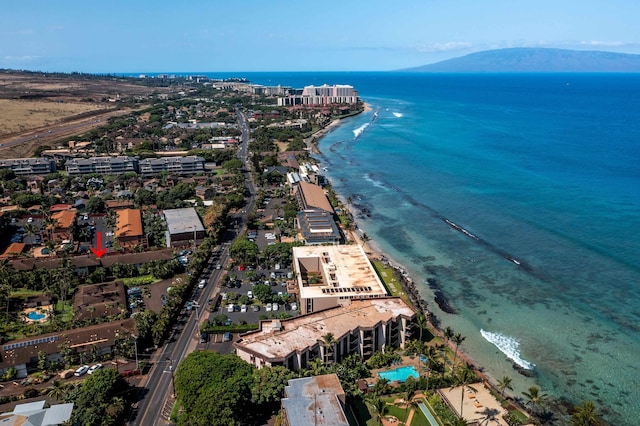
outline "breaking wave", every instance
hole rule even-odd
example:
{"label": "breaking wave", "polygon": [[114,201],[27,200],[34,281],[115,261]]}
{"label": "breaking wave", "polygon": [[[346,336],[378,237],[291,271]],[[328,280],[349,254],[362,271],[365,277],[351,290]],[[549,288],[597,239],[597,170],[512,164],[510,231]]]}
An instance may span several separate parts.
{"label": "breaking wave", "polygon": [[371,123],[366,123],[353,130],[354,138],[354,139],[359,137],[362,133],[369,125]]}
{"label": "breaking wave", "polygon": [[521,367],[528,370],[532,370],[535,368],[535,364],[529,362],[521,358],[519,350],[519,342],[514,338],[497,333],[489,332],[481,329],[480,334],[488,341],[493,344],[512,361]]}

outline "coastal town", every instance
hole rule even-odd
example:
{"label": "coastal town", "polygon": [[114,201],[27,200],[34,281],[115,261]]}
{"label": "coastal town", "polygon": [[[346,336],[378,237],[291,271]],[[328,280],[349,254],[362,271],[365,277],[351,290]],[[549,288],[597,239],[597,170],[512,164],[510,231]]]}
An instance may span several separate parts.
{"label": "coastal town", "polygon": [[[366,109],[356,87],[334,83],[300,88],[258,85],[246,80],[164,74],[127,77],[6,72],[0,72],[0,106],[20,113],[2,118],[0,140],[0,316],[2,325],[0,362],[0,418],[24,419],[32,424],[127,424],[432,425],[533,425],[548,416],[546,394],[535,385],[522,395],[513,394],[510,376],[491,380],[460,351],[466,337],[437,322],[408,274],[371,246],[368,235],[359,229],[347,194],[336,194],[317,157],[319,139],[341,121]],[[576,406],[572,417],[587,415],[589,407]]]}

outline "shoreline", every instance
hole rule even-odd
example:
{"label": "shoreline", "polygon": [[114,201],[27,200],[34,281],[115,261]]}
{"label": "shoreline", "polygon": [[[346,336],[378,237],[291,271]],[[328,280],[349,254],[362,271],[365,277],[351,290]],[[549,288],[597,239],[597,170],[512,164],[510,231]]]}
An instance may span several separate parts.
{"label": "shoreline", "polygon": [[[456,350],[452,342],[445,338],[439,319],[428,308],[429,302],[424,300],[415,285],[414,278],[407,273],[403,266],[385,253],[383,249],[373,240],[363,241],[361,237],[362,232],[357,217],[353,212],[344,195],[337,192],[332,187],[339,201],[347,210],[350,218],[354,225],[354,230],[343,230],[348,240],[362,246],[370,261],[377,260],[387,264],[392,268],[403,290],[409,297],[414,308],[427,319],[428,328],[434,336],[440,338],[452,351]],[[457,348],[458,358],[472,368],[484,386],[489,387],[498,394],[501,394],[497,387],[498,379],[494,377],[467,352],[461,348]],[[318,146],[321,138],[341,124],[342,119],[336,119],[327,126],[311,135],[308,139],[316,138],[314,149],[314,153],[320,153]],[[504,394],[506,399],[512,404],[519,406],[516,402],[515,395],[506,390]],[[365,108],[362,112],[372,111],[371,106],[365,102]],[[520,374],[518,370],[514,369],[515,372]],[[436,303],[435,299],[430,303]],[[525,411],[523,407],[518,407]]]}

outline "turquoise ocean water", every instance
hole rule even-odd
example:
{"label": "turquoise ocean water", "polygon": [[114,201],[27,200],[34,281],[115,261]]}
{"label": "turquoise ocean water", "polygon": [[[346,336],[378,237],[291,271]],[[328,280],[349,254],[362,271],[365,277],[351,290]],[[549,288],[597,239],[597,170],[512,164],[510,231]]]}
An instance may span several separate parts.
{"label": "turquoise ocean water", "polygon": [[[534,383],[551,396],[577,403],[592,399],[614,425],[633,425],[640,416],[637,392],[640,356],[640,75],[573,74],[551,75],[451,75],[386,73],[246,74],[254,83],[299,86],[310,84],[353,84],[373,110],[346,120],[320,142],[320,160],[337,192],[352,199],[354,211],[365,208],[371,215],[359,214],[359,226],[392,260],[410,273],[439,320],[467,337],[461,348],[494,378],[513,377],[516,397]],[[438,288],[458,314],[443,313],[432,299]],[[535,378],[526,378],[513,369],[514,362],[535,372]]]}

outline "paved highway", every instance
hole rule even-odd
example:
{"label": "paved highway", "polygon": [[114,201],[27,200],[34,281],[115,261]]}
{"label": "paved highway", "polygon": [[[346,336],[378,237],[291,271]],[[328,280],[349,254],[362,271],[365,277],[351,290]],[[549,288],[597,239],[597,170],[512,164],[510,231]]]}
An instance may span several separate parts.
{"label": "paved highway", "polygon": [[[226,265],[229,258],[229,253],[228,249],[231,241],[244,231],[247,212],[251,212],[255,204],[256,192],[251,174],[247,172],[246,189],[250,195],[244,210],[235,215],[238,230],[229,230],[223,237],[223,244],[213,252],[201,278],[207,279],[207,284],[204,289],[195,288],[189,300],[197,301],[197,308],[188,312],[184,307],[177,322],[173,327],[171,334],[164,346],[156,351],[152,357],[152,368],[141,384],[144,388],[141,392],[139,401],[133,413],[129,423],[133,425],[149,426],[162,425],[170,425],[168,418],[174,403],[173,375],[180,361],[197,347],[200,337],[200,326],[208,317],[207,305],[210,298],[217,298],[220,291],[220,281],[226,268],[216,269],[217,264]],[[249,170],[250,164],[247,153],[250,132],[246,116],[237,108],[237,114],[242,133],[238,156],[245,165],[245,169]]]}

